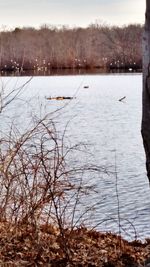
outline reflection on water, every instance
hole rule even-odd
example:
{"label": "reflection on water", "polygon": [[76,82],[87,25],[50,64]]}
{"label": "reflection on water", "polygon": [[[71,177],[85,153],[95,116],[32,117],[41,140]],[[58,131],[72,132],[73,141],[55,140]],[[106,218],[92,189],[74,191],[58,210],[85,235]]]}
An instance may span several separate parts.
{"label": "reflection on water", "polygon": [[[142,75],[138,74],[102,75],[93,75],[34,77],[24,92],[21,98],[6,111],[15,118],[17,117],[18,121],[22,126],[22,110],[27,122],[30,118],[31,113],[28,106],[32,107],[32,113],[37,114],[51,112],[65,105],[65,108],[60,109],[59,116],[55,118],[57,126],[60,131],[64,129],[67,122],[70,121],[67,128],[67,136],[72,143],[76,143],[83,142],[87,144],[91,154],[86,155],[86,161],[95,163],[101,166],[106,166],[113,174],[103,177],[102,173],[99,177],[90,177],[90,182],[96,183],[96,189],[99,195],[92,193],[91,198],[86,198],[85,202],[95,203],[95,201],[100,202],[90,222],[101,230],[110,230],[118,233],[118,201],[116,193],[116,176],[114,173],[116,164],[118,180],[117,178],[119,197],[119,209],[122,226],[121,230],[123,234],[129,233],[134,239],[136,229],[138,237],[142,238],[150,235],[149,221],[150,219],[150,195],[147,178],[145,172],[145,159],[140,132],[141,122],[141,115]],[[22,77],[17,80],[17,78],[3,78],[3,84],[7,86],[23,83],[28,78]],[[46,97],[55,97],[58,96],[75,96],[74,100],[55,101],[48,101]],[[123,102],[118,100],[124,96],[126,97]],[[79,157],[74,160],[78,161]],[[27,103],[27,108],[25,109]]]}
{"label": "reflection on water", "polygon": [[64,75],[81,75],[96,74],[119,73],[138,73],[142,71],[139,69],[134,69],[136,70],[130,69],[110,69],[110,70],[102,68],[86,68],[88,69],[82,68],[70,69],[68,68],[61,68],[57,69],[39,70],[33,70],[15,71],[2,71],[0,72],[0,76],[39,76],[45,76]]}

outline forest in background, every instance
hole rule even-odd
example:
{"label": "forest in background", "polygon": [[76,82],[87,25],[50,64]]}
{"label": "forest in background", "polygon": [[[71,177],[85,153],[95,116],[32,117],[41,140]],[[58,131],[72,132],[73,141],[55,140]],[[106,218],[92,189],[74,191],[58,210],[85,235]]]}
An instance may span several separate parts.
{"label": "forest in background", "polygon": [[30,70],[45,71],[49,69],[56,69],[60,68],[65,69],[93,68],[122,69],[127,69],[131,68],[136,70],[142,68],[142,52],[141,43],[143,28],[143,26],[139,24],[130,25],[122,27],[101,25],[96,23],[84,28],[75,28],[71,29],[66,27],[59,28],[51,26],[44,25],[39,29],[29,27],[27,28],[16,28],[13,30],[1,30],[0,35],[0,71],[11,71]]}

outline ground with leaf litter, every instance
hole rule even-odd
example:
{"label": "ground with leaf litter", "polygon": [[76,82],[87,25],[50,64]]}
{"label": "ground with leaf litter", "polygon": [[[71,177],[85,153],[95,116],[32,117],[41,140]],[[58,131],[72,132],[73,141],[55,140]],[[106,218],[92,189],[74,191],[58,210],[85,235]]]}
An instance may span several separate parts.
{"label": "ground with leaf litter", "polygon": [[149,254],[150,240],[146,239],[145,243],[138,241],[129,242],[114,234],[108,233],[101,233],[94,230],[89,230],[83,227],[73,230],[63,229],[59,230],[51,225],[43,225],[39,227],[23,225],[14,226],[6,223],[0,223],[0,266],[17,266],[21,267],[26,266],[69,267],[73,266],[80,267],[133,267],[148,266],[145,262],[149,259]]}

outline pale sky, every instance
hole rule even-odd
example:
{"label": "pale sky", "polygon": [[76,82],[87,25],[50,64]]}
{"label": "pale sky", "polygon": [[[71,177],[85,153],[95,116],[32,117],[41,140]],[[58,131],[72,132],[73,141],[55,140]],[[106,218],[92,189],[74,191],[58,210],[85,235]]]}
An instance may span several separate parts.
{"label": "pale sky", "polygon": [[20,27],[25,26],[32,26],[37,27],[43,24],[49,24],[59,26],[59,25],[78,26],[85,27],[92,23],[96,21],[112,25],[122,25],[132,23],[144,23],[145,4],[146,0],[0,0],[0,26],[5,25],[12,28],[18,26]]}

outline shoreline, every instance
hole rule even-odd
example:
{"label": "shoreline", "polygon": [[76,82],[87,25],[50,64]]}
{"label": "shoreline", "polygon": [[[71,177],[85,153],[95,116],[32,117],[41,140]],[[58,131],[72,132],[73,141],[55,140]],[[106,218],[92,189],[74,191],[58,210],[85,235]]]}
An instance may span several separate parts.
{"label": "shoreline", "polygon": [[41,70],[27,69],[18,71],[8,70],[1,70],[0,72],[0,76],[50,76],[65,75],[78,75],[103,74],[127,74],[138,73],[142,73],[142,69],[141,68],[137,69],[127,68],[110,68],[112,69],[104,68],[53,68],[48,70],[40,69]]}

